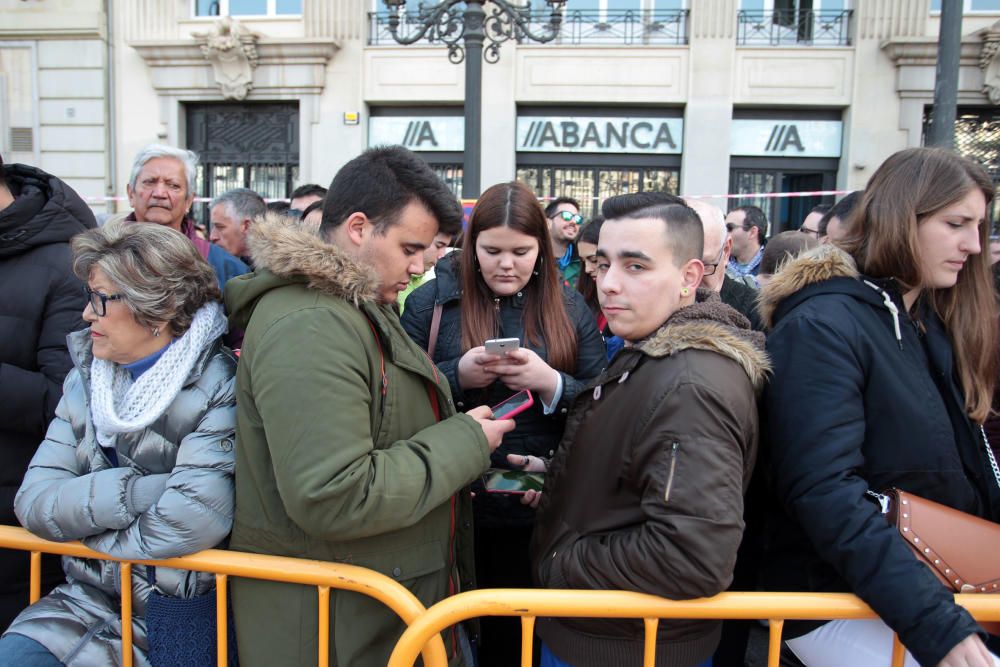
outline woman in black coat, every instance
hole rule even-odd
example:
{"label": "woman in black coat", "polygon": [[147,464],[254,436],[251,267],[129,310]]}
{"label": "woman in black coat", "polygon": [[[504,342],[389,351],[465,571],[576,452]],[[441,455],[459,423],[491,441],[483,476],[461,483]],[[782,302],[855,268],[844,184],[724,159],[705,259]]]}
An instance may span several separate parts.
{"label": "woman in black coat", "polygon": [[[37,168],[19,164],[3,164],[0,159],[0,281],[5,287],[0,293],[0,524],[17,525],[13,501],[32,457],[44,437],[62,394],[63,379],[73,366],[67,346],[66,335],[85,326],[81,313],[87,303],[82,284],[73,274],[69,241],[73,236],[96,226],[94,215],[78,194],[61,180]],[[28,601],[28,562],[26,554],[16,551],[0,551],[0,631],[4,630]],[[57,556],[43,558],[43,594],[64,579]]]}
{"label": "woman in black coat", "polygon": [[806,665],[888,665],[894,630],[908,650],[907,664],[988,666],[1000,663],[983,645],[989,638],[925,565],[919,562],[867,493],[894,487],[992,521],[1000,520],[1000,481],[980,426],[988,413],[997,371],[996,313],[987,258],[981,253],[987,242],[987,206],[994,188],[983,168],[946,150],[917,148],[892,155],[872,177],[840,247],[826,245],[789,263],[762,291],[761,312],[771,329],[767,347],[773,363],[773,377],[765,396],[770,473],[781,508],[774,516],[764,581],[770,590],[851,591],[871,606],[882,620],[787,624],[788,645]]}
{"label": "woman in black coat", "polygon": [[[496,405],[518,391],[529,388],[536,399],[532,408],[514,418],[517,425],[492,456],[493,467],[541,467],[542,460],[550,458],[562,435],[569,405],[585,384],[600,373],[606,360],[604,344],[593,317],[580,295],[561,285],[544,214],[532,191],[517,182],[494,185],[481,195],[471,216],[461,249],[438,262],[435,278],[409,295],[401,323],[418,346],[433,350],[433,360],[448,378],[457,406]],[[477,484],[474,502],[477,583],[481,587],[532,587],[528,549],[534,518],[534,508],[517,497],[487,493]],[[480,666],[516,664],[520,650],[518,619],[488,618],[483,619]],[[484,342],[490,338],[520,338],[520,350],[501,357],[485,353]],[[430,340],[435,307],[440,307],[440,326],[434,341]]]}

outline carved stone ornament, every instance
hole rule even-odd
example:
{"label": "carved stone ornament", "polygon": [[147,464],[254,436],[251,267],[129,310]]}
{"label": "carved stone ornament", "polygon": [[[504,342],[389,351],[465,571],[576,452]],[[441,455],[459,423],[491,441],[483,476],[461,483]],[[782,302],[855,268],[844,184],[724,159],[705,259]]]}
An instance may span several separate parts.
{"label": "carved stone ornament", "polygon": [[225,17],[216,23],[212,32],[192,34],[199,41],[201,50],[208,62],[212,65],[216,82],[220,87],[225,99],[244,100],[253,86],[253,70],[257,68],[258,58],[256,47],[257,35],[249,31],[240,23],[230,17]]}
{"label": "carved stone ornament", "polygon": [[984,86],[982,92],[987,95],[991,103],[1000,105],[1000,21],[998,21],[982,33],[983,43],[979,63],[984,75]]}

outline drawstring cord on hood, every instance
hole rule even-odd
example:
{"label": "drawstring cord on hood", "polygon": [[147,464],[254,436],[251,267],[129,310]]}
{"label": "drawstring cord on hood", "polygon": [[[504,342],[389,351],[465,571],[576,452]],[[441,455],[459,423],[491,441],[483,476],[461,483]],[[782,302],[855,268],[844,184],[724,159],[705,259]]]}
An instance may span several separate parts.
{"label": "drawstring cord on hood", "polygon": [[879,292],[883,299],[885,305],[892,315],[893,319],[894,331],[897,342],[901,351],[903,349],[900,324],[899,321],[899,312],[898,308],[887,292],[877,285],[867,280],[861,281],[871,288]]}

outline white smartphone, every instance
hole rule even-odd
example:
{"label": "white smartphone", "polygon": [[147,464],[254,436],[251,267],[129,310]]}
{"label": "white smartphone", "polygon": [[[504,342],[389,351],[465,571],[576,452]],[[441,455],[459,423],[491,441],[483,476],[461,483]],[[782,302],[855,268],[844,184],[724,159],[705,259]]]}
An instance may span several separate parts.
{"label": "white smartphone", "polygon": [[520,346],[520,342],[519,338],[499,338],[486,340],[484,345],[486,353],[498,355],[502,356],[504,353],[518,350]]}

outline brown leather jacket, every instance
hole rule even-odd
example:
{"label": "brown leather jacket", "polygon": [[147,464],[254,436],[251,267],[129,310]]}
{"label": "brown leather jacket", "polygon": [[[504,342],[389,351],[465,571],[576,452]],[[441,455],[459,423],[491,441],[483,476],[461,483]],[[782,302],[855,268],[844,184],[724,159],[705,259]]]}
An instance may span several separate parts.
{"label": "brown leather jacket", "polygon": [[[710,596],[727,589],[743,531],[743,498],[755,460],[758,437],[757,394],[764,384],[769,365],[763,349],[763,334],[751,332],[746,318],[707,294],[707,300],[677,311],[655,335],[619,353],[605,373],[577,398],[563,439],[551,465],[533,539],[532,556],[537,583],[548,588],[628,590],[682,600]],[[641,619],[540,619],[538,633],[558,657],[577,667],[641,663],[644,633]],[[660,622],[655,663],[658,667],[698,665],[710,656],[718,642],[719,621],[678,620]]]}

